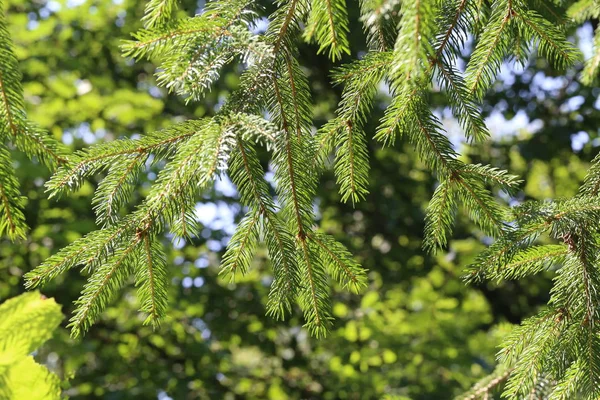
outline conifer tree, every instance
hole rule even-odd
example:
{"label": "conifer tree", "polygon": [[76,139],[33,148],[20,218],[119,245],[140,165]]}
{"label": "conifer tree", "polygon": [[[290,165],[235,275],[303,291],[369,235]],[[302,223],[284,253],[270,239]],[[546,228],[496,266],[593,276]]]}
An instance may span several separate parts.
{"label": "conifer tree", "polygon": [[[251,27],[262,12],[252,0],[210,0],[200,15],[174,19],[175,0],[150,0],[143,18],[144,27],[122,46],[124,56],[156,62],[158,84],[189,101],[199,101],[217,79],[224,64],[237,63],[243,67],[239,85],[213,117],[183,122],[139,138],[100,143],[66,157],[25,119],[17,65],[5,27],[0,20],[0,82],[4,94],[0,133],[22,150],[57,169],[46,185],[51,198],[75,191],[91,176],[102,175],[93,202],[100,228],[59,251],[26,275],[28,287],[39,287],[69,269],[81,266],[89,275],[70,323],[74,337],[86,332],[123,285],[133,276],[147,323],[158,324],[167,310],[168,269],[160,239],[167,231],[180,238],[198,235],[195,207],[197,199],[222,174],[231,178],[247,211],[231,240],[222,261],[222,274],[230,279],[247,272],[258,245],[265,242],[274,274],[266,313],[282,319],[298,304],[303,312],[308,330],[317,337],[325,335],[332,323],[329,300],[330,279],[357,293],[366,283],[366,273],[342,244],[319,230],[314,213],[314,198],[320,173],[332,163],[342,200],[356,202],[367,199],[369,183],[369,140],[391,147],[399,137],[408,141],[439,182],[426,212],[424,249],[434,251],[448,244],[458,208],[464,209],[484,234],[496,240],[469,269],[467,281],[516,279],[548,269],[557,270],[549,307],[522,324],[505,341],[497,370],[464,398],[484,398],[504,381],[506,398],[598,398],[600,389],[600,350],[597,307],[600,276],[598,265],[600,160],[595,160],[577,198],[524,204],[510,211],[496,201],[492,189],[514,194],[518,189],[519,178],[491,166],[464,163],[429,103],[428,93],[440,87],[468,142],[481,142],[490,136],[478,105],[494,82],[504,61],[526,62],[534,51],[558,70],[567,68],[582,60],[577,48],[564,37],[569,18],[582,21],[599,15],[597,0],[572,2],[524,0],[361,0],[361,18],[370,50],[363,57],[335,68],[332,81],[344,87],[335,117],[314,132],[311,95],[297,47],[300,40],[313,42],[335,62],[350,55],[347,6],[344,0],[279,0],[265,34],[255,33]],[[23,228],[11,228],[15,221],[22,225],[20,202],[10,160],[0,155],[0,186],[4,208],[12,213],[0,219],[0,227],[12,237],[23,235]],[[131,213],[123,213],[136,190],[137,178],[150,165],[164,165],[144,200]],[[388,85],[392,98],[375,134],[364,130],[382,81]],[[257,154],[258,145],[268,149],[275,172],[276,195],[271,193]],[[581,81],[592,84],[598,68],[598,33],[594,57],[587,61]],[[473,46],[465,72],[457,67],[457,58],[469,51],[465,43],[472,38]],[[555,241],[551,244],[534,244],[542,235]]]}
{"label": "conifer tree", "polygon": [[16,178],[12,159],[10,153],[14,147],[52,169],[66,162],[65,152],[61,145],[50,137],[26,117],[21,78],[18,63],[7,27],[3,2],[0,0],[0,235],[6,234],[10,239],[25,238],[27,228],[22,209],[26,199],[21,196],[19,189],[19,184]]}

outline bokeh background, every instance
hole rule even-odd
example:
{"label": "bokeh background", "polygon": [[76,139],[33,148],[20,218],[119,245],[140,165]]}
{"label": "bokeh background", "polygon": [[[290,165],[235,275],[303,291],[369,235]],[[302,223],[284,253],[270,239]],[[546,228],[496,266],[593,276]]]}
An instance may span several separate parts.
{"label": "bokeh background", "polygon": [[[35,356],[65,379],[65,393],[73,399],[372,399],[394,394],[399,399],[449,399],[492,370],[497,345],[513,324],[536,312],[549,298],[552,274],[511,282],[466,286],[461,279],[462,271],[490,241],[461,215],[448,251],[429,256],[421,250],[424,210],[436,184],[411,147],[401,143],[390,149],[371,143],[371,183],[366,201],[355,205],[341,203],[332,173],[324,175],[316,203],[322,228],[348,246],[368,271],[369,287],[360,295],[351,295],[332,286],[335,327],[326,339],[318,340],[307,336],[300,312],[283,322],[266,318],[264,306],[272,274],[264,249],[255,259],[252,271],[233,285],[218,277],[219,260],[238,220],[243,215],[234,186],[224,178],[198,202],[197,212],[203,230],[193,242],[166,237],[171,278],[170,312],[159,331],[143,325],[131,283],[82,340],[72,340],[64,326]],[[145,2],[130,0],[5,0],[11,32],[21,64],[30,117],[74,150],[99,142],[140,135],[185,119],[212,115],[238,83],[239,65],[229,66],[203,102],[188,104],[155,85],[154,65],[122,58],[118,44],[139,28]],[[444,105],[444,96],[434,87],[430,99],[457,147],[468,161],[487,163],[521,176],[525,182],[516,199],[496,192],[499,201],[511,206],[528,199],[540,200],[574,195],[599,144],[600,89],[580,86],[577,75],[581,66],[566,72],[552,71],[544,60],[535,58],[525,67],[506,64],[496,85],[486,98],[482,109],[492,133],[492,141],[473,147],[462,142],[460,128]],[[49,176],[48,170],[16,153],[21,188],[28,199],[26,217],[31,229],[28,240],[15,243],[0,238],[0,301],[24,291],[22,275],[65,245],[95,228],[91,199],[96,181],[89,181],[75,196],[49,201],[42,185]],[[313,46],[301,45],[301,59],[311,85],[317,127],[333,116],[342,88],[330,85],[329,72],[334,65]],[[46,287],[43,294],[56,298],[68,316],[86,278],[75,269]],[[367,50],[358,17],[358,1],[348,1],[354,58]],[[570,29],[569,34],[587,56],[591,51],[592,23]],[[384,84],[367,131],[373,132],[389,98]],[[192,15],[201,11],[203,1],[181,1],[180,13]],[[142,198],[157,171],[150,169],[139,186],[137,197]],[[263,1],[265,17],[274,7],[271,1]],[[265,18],[256,25],[257,32],[266,29]]]}

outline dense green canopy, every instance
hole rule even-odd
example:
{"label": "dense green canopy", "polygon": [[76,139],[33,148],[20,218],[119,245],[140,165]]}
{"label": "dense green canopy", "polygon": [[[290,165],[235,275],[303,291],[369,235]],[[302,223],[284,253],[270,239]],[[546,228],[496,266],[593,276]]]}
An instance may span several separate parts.
{"label": "dense green canopy", "polygon": [[[66,321],[34,357],[63,379],[64,393],[73,398],[185,398],[358,399],[377,398],[444,399],[459,395],[497,368],[496,352],[518,323],[547,309],[556,273],[534,264],[542,272],[534,276],[493,275],[466,285],[465,270],[478,266],[496,228],[487,226],[471,207],[458,207],[452,232],[426,218],[430,201],[448,173],[409,137],[384,138],[380,125],[387,106],[404,107],[391,99],[404,86],[380,85],[381,75],[410,74],[410,67],[384,52],[395,39],[394,25],[383,40],[363,30],[359,2],[347,1],[344,39],[332,44],[316,12],[310,15],[296,58],[312,95],[312,121],[295,120],[308,133],[313,126],[338,130],[354,111],[344,75],[364,67],[350,62],[377,46],[382,60],[399,64],[406,71],[383,69],[371,76],[373,109],[352,132],[382,140],[363,140],[370,171],[349,178],[349,160],[341,156],[320,175],[313,207],[310,199],[301,212],[314,215],[324,240],[339,240],[366,270],[365,287],[357,294],[332,281],[329,335],[323,338],[312,337],[295,303],[284,321],[273,319],[271,288],[275,259],[268,243],[258,245],[247,274],[232,280],[218,273],[236,226],[256,205],[239,188],[235,173],[218,180],[190,205],[199,235],[182,239],[171,234],[157,235],[170,285],[161,308],[169,308],[159,327],[143,324],[153,308],[136,294],[136,276],[124,277],[125,289],[120,291],[83,337],[72,339]],[[164,86],[178,71],[168,63],[155,75],[157,64],[146,60],[125,44],[126,52],[136,60],[124,56],[122,45],[141,29],[165,23],[145,13],[145,3],[136,1],[5,1],[4,9],[22,77],[23,99],[33,132],[46,131],[69,150],[60,148],[60,156],[101,143],[127,146],[115,139],[135,138],[188,121],[214,117],[240,87],[240,64],[226,64],[210,91],[201,96],[183,84],[169,92]],[[436,85],[423,97],[447,132],[450,158],[466,165],[492,165],[524,180],[517,190],[485,185],[486,197],[500,208],[529,200],[567,199],[576,196],[597,151],[600,114],[592,76],[579,77],[584,65],[580,60],[562,70],[564,60],[542,45],[540,57],[516,51],[519,63],[497,60],[501,76],[487,78],[490,88],[471,79],[478,74],[467,68],[465,82],[482,100],[482,110],[449,95],[448,82]],[[25,291],[23,275],[44,263],[52,255],[121,214],[109,211],[102,191],[105,173],[89,175],[72,195],[51,198],[45,186],[52,172],[33,155],[11,148],[10,155],[22,196],[23,220],[30,229],[0,238],[0,301]],[[597,13],[566,24],[558,21],[573,1],[522,1],[537,9],[590,58]],[[70,269],[41,288],[44,295],[55,298],[70,319],[91,270]],[[154,191],[164,164],[136,159],[130,164],[140,169],[128,202],[118,203],[127,213]],[[237,159],[245,150],[256,151],[256,159],[266,172],[265,197],[277,193],[285,204],[288,193],[276,192],[277,162],[264,147],[249,148],[242,144]],[[182,18],[199,13],[205,2],[181,1],[173,16]],[[270,34],[265,20],[277,7],[270,0],[264,2],[255,31]],[[564,251],[551,237],[543,236],[541,253]],[[471,51],[453,59],[450,69],[463,66]],[[343,148],[350,140],[341,133],[331,147]],[[359,79],[350,83],[365,91],[370,83]],[[422,249],[447,244],[433,254]],[[113,163],[115,174],[127,166]],[[45,160],[50,169],[62,162]],[[473,135],[463,140],[463,127]],[[82,317],[82,331],[91,325]],[[228,167],[235,172],[235,156]],[[372,0],[379,5],[398,3]],[[571,47],[559,50],[575,55]],[[270,113],[275,124],[281,116]],[[435,241],[430,234],[441,229]]]}

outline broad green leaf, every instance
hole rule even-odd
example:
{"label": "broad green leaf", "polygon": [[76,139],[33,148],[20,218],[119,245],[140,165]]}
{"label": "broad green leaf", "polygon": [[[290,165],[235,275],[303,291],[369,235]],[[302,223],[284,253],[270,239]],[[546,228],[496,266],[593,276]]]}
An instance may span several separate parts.
{"label": "broad green leaf", "polygon": [[60,379],[45,367],[36,363],[32,356],[28,356],[20,359],[16,364],[4,369],[0,369],[0,399],[5,400],[52,400],[60,398]]}
{"label": "broad green leaf", "polygon": [[25,356],[32,352],[53,336],[53,332],[63,318],[60,306],[52,299],[44,299],[38,291],[26,293],[6,301],[0,307],[0,361],[8,353]]}

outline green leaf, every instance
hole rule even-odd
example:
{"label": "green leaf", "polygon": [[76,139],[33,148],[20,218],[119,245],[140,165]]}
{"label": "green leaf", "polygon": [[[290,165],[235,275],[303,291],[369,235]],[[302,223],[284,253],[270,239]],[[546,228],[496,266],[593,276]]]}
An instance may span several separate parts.
{"label": "green leaf", "polygon": [[34,358],[28,355],[52,337],[54,331],[59,325],[63,318],[60,306],[52,299],[46,299],[39,292],[33,291],[10,299],[0,305],[0,398],[8,400],[32,399],[37,400],[51,400],[60,398],[60,379],[43,366],[35,363]]}
{"label": "green leaf", "polygon": [[36,363],[31,356],[19,358],[20,360],[7,368],[0,367],[0,397],[4,400],[57,400],[61,398],[60,379],[45,367]]}
{"label": "green leaf", "polygon": [[52,299],[45,299],[38,291],[32,291],[8,300],[0,306],[0,349],[1,359],[9,354],[24,356],[39,348],[43,343],[52,337],[53,332],[63,319],[60,306]]}

